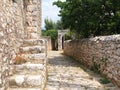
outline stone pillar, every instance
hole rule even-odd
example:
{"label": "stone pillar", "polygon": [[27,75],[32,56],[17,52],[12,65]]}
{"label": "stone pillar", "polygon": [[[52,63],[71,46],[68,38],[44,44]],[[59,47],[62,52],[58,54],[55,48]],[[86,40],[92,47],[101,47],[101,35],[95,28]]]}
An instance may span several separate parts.
{"label": "stone pillar", "polygon": [[58,30],[58,50],[61,50],[59,51],[63,50],[63,43],[64,41],[63,40],[64,36],[68,30]]}
{"label": "stone pillar", "polygon": [[60,34],[58,34],[58,49],[59,51],[62,50],[62,35]]}
{"label": "stone pillar", "polygon": [[41,0],[26,0],[25,4],[26,2],[26,28],[28,35],[28,39],[38,39],[40,37],[41,29],[41,8],[40,10],[41,6]]}

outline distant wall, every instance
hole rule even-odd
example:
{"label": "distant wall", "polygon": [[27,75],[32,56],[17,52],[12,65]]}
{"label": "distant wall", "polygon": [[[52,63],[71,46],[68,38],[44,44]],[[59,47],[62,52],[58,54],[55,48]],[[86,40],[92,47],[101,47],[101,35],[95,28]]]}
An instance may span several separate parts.
{"label": "distant wall", "polygon": [[42,36],[39,38],[47,40],[47,50],[50,51],[52,50],[52,46],[51,37],[49,36]]}
{"label": "distant wall", "polygon": [[120,35],[112,35],[110,36],[105,36],[97,37],[93,38],[85,39],[70,41],[66,41],[64,44],[64,52],[65,54],[70,56],[74,58],[87,67],[93,69],[98,69],[98,71],[99,71],[111,80],[112,82],[120,87]]}

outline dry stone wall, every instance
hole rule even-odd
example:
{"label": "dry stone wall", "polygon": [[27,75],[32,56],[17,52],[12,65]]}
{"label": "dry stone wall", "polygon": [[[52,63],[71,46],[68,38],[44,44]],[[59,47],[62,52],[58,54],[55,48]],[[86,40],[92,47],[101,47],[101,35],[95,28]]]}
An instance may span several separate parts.
{"label": "dry stone wall", "polygon": [[110,36],[104,36],[92,38],[79,40],[67,41],[64,43],[64,50],[65,54],[70,56],[81,62],[81,63],[87,67],[89,67],[91,69],[99,71],[108,78],[115,84],[119,86],[120,88],[120,35],[114,35]]}
{"label": "dry stone wall", "polygon": [[10,74],[11,70],[12,60],[19,51],[18,49],[20,45],[20,41],[21,41],[23,37],[24,39],[24,32],[22,18],[22,11],[23,7],[22,4],[22,0],[18,0],[20,1],[18,3],[13,1],[14,0],[0,0],[0,87],[3,89],[0,89],[1,90],[7,90],[9,85],[8,84],[8,77]]}
{"label": "dry stone wall", "polygon": [[[19,47],[21,46],[23,39],[29,39],[33,34],[33,37],[37,37],[39,36],[35,33],[38,33],[37,29],[38,30],[40,35],[40,25],[41,27],[40,18],[41,14],[40,10],[41,6],[41,0],[0,0],[0,90],[8,90],[9,85],[8,76],[12,75],[13,63],[12,61],[16,56],[19,52]],[[30,32],[28,31],[31,30]],[[29,28],[31,29],[28,29]]]}

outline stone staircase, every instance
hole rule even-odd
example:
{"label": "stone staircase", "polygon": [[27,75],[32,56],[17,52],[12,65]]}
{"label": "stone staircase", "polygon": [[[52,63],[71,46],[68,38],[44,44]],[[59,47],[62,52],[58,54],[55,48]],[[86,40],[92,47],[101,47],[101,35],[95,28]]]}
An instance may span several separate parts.
{"label": "stone staircase", "polygon": [[22,64],[20,64],[14,65],[14,69],[13,73],[9,78],[9,88],[10,86],[9,90],[44,90],[46,84],[47,72],[47,48],[46,44],[47,42],[45,40],[41,39],[27,39],[29,40],[24,40],[23,43],[20,48],[20,53],[22,53],[22,57],[28,62],[26,62]]}

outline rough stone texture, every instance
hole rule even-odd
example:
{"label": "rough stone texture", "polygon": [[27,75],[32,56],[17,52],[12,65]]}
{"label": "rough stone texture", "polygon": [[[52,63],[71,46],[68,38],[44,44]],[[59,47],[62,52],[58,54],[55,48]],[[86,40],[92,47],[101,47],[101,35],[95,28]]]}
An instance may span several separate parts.
{"label": "rough stone texture", "polygon": [[28,89],[28,85],[30,87],[39,87],[40,88],[42,84],[42,80],[43,82],[42,78],[43,79],[41,75],[17,75],[11,78],[10,79],[9,83],[10,81],[10,87],[16,86],[17,87],[27,87]]}
{"label": "rough stone texture", "polygon": [[77,61],[76,61],[73,59],[67,56],[63,55],[63,52],[59,51],[50,51],[48,54],[48,63],[49,61],[48,70],[48,80],[46,88],[46,90],[120,90],[120,88],[117,88],[116,86],[111,83],[106,84],[102,84],[100,83],[100,79],[104,78],[99,75],[93,72],[86,68]]}
{"label": "rough stone texture", "polygon": [[47,51],[51,51],[52,50],[52,46],[51,37],[49,36],[42,36],[39,38],[47,40]]}
{"label": "rough stone texture", "polygon": [[[35,47],[31,46],[29,47],[20,47],[20,52],[23,53],[37,53],[40,52],[38,53],[44,52],[44,51],[46,47],[44,46],[33,46]],[[37,49],[36,50],[36,51],[33,50]]]}
{"label": "rough stone texture", "polygon": [[39,88],[21,88],[11,89],[11,88],[8,90],[42,90]]}
{"label": "rough stone texture", "polygon": [[11,61],[19,51],[20,42],[24,37],[25,36],[23,27],[22,18],[23,4],[22,0],[19,0],[18,3],[16,3],[11,0],[0,0],[0,72],[1,76],[0,81],[1,81],[0,88],[1,86],[3,90],[9,89],[8,88],[8,78],[10,70],[10,66],[12,63],[12,61]]}
{"label": "rough stone texture", "polygon": [[112,81],[113,83],[119,86],[120,86],[120,35],[114,35],[110,36],[104,36],[98,37],[87,39],[78,40],[70,41],[66,41],[64,45],[64,50],[65,54],[70,56],[74,58],[79,61],[87,67],[90,68],[94,69],[98,69],[98,71],[99,71]]}
{"label": "rough stone texture", "polygon": [[28,38],[30,38],[39,39],[39,38],[41,31],[41,27],[40,29],[41,23],[41,17],[40,19],[41,15],[41,0],[26,0],[27,4],[26,2],[26,29],[28,33],[26,34],[28,34]]}
{"label": "rough stone texture", "polygon": [[[14,73],[13,60],[20,52],[19,53],[19,49],[21,45],[22,43],[23,45],[23,39],[27,39],[34,38],[34,36],[38,38],[40,34],[41,20],[41,0],[0,0],[0,90],[8,90],[9,86],[9,75],[13,75]],[[30,27],[30,28],[28,31],[28,27]],[[34,41],[38,41],[40,40],[36,40]],[[32,31],[29,32],[29,30],[30,30]],[[33,36],[33,37],[31,36],[32,34]]]}
{"label": "rough stone texture", "polygon": [[[47,72],[47,50],[46,52],[47,48],[47,44],[46,40],[30,39],[26,39],[28,40],[24,40],[23,43],[25,45],[21,45],[20,50],[22,54],[21,56],[25,61],[26,59],[26,62],[21,64],[14,65],[14,75],[10,76],[9,81],[10,86],[10,90],[15,90],[15,88],[23,88],[24,90],[28,90],[30,88],[34,88],[32,89],[39,88],[39,90],[44,90],[45,84],[46,84]],[[43,52],[40,52],[39,49],[44,47]],[[40,62],[43,61],[42,63]],[[36,48],[37,46],[37,50]],[[31,51],[32,49],[32,53]]]}

